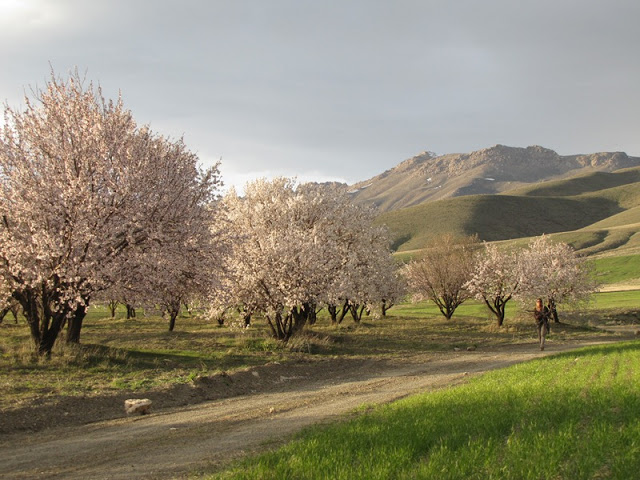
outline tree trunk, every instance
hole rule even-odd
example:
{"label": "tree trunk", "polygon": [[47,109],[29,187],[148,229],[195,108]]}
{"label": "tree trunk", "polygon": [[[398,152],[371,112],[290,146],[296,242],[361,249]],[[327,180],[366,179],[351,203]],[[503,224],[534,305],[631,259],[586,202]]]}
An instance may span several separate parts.
{"label": "tree trunk", "polygon": [[345,317],[350,311],[349,305],[349,301],[347,299],[342,306],[342,307],[337,317],[337,324],[341,324]]}
{"label": "tree trunk", "polygon": [[[460,298],[455,295],[450,295],[448,294],[441,297],[432,297],[431,300],[433,300],[439,308],[440,311],[447,320],[450,320],[453,316],[456,310],[463,302]],[[493,312],[493,308],[487,303],[488,306]]]}
{"label": "tree trunk", "polygon": [[314,325],[317,321],[317,315],[321,310],[322,309],[316,310],[316,306],[315,304],[311,304],[310,306],[311,310],[309,312],[307,321],[309,325]]}
{"label": "tree trunk", "polygon": [[170,316],[169,325],[169,331],[173,331],[175,326],[176,320],[180,312],[180,302],[171,302],[166,306],[167,312]]}
{"label": "tree trunk", "polygon": [[349,310],[353,319],[355,323],[360,323],[363,314],[367,306],[363,305],[354,304],[349,306]]}
{"label": "tree trunk", "polygon": [[548,301],[548,305],[547,305],[551,315],[554,321],[554,323],[560,323],[557,311],[556,304],[555,300],[553,298],[549,298]]}
{"label": "tree trunk", "polygon": [[271,317],[267,314],[266,313],[265,317],[270,328],[271,332],[273,338],[278,339],[278,332],[275,325],[275,321],[272,321]]}
{"label": "tree trunk", "polygon": [[383,299],[382,301],[381,308],[381,313],[383,317],[386,317],[387,311],[394,306],[394,303]]}
{"label": "tree trunk", "polygon": [[68,343],[73,343],[77,344],[80,343],[80,333],[84,317],[86,316],[87,302],[86,305],[82,305],[77,307],[73,315],[70,319],[68,323],[66,341]]}
{"label": "tree trunk", "polygon": [[248,308],[245,306],[241,306],[243,307],[237,307],[237,310],[239,314],[243,321],[243,325],[245,328],[250,326],[251,325],[251,321],[253,314],[253,309]]}
{"label": "tree trunk", "polygon": [[14,304],[10,307],[12,315],[13,315],[15,324],[18,324],[18,318],[20,311],[20,306],[15,301]]}
{"label": "tree trunk", "polygon": [[329,304],[328,306],[327,304],[327,310],[330,316],[331,324],[333,325],[337,324],[337,306],[333,304]]}
{"label": "tree trunk", "polygon": [[127,320],[136,317],[136,313],[135,309],[133,305],[127,303],[126,305],[127,315]]}
{"label": "tree trunk", "polygon": [[290,311],[284,316],[280,310],[275,312],[272,318],[269,314],[265,315],[266,318],[272,332],[273,338],[285,342],[294,334],[294,324],[293,313]]}
{"label": "tree trunk", "polygon": [[5,317],[10,310],[10,308],[8,305],[7,307],[1,310],[0,313],[0,324],[2,323]]}
{"label": "tree trunk", "polygon": [[108,304],[109,312],[110,310],[111,318],[113,319],[115,318],[116,310],[119,303],[118,301],[114,300],[110,300]]}
{"label": "tree trunk", "polygon": [[49,356],[57,339],[60,332],[64,326],[69,312],[69,308],[64,308],[60,311],[51,309],[52,304],[55,304],[57,299],[57,290],[54,288],[49,288],[44,283],[38,288],[29,288],[19,292],[15,292],[13,296],[19,303],[23,310],[24,315],[30,330],[32,340],[38,354]]}
{"label": "tree trunk", "polygon": [[305,303],[299,307],[295,307],[291,309],[291,314],[293,318],[293,323],[292,327],[291,334],[292,335],[304,329],[304,328],[312,314],[315,314],[315,304]]}
{"label": "tree trunk", "polygon": [[38,354],[40,355],[49,357],[55,344],[56,340],[61,329],[61,327],[57,329],[49,329],[43,334],[37,347]]}
{"label": "tree trunk", "polygon": [[438,299],[438,301],[434,301],[438,307],[441,313],[447,320],[451,319],[455,309],[451,309],[450,305],[448,303],[444,302],[443,302]]}
{"label": "tree trunk", "polygon": [[507,303],[511,297],[510,296],[505,299],[498,297],[494,298],[492,302],[489,302],[488,299],[484,298],[485,303],[493,314],[494,314],[497,320],[497,324],[499,327],[503,326],[504,321],[505,317],[505,308]]}

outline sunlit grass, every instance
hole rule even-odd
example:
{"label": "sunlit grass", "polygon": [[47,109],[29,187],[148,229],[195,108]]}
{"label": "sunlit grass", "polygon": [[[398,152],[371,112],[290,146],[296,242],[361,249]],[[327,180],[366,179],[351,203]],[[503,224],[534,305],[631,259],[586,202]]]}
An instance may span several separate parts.
{"label": "sunlit grass", "polygon": [[616,283],[640,278],[640,255],[628,255],[626,256],[605,257],[596,259],[595,263],[598,281],[604,284]]}
{"label": "sunlit grass", "polygon": [[632,309],[640,312],[640,290],[632,290],[629,291],[602,292],[594,295],[593,301],[590,305],[590,308],[596,310],[625,309]]}

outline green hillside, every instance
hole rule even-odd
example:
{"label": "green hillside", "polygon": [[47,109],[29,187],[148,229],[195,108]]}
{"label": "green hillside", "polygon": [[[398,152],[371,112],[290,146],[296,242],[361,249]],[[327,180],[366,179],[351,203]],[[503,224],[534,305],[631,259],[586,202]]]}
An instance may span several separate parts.
{"label": "green hillside", "polygon": [[604,190],[640,182],[640,167],[634,167],[611,172],[596,172],[563,180],[551,181],[530,186],[522,187],[505,193],[507,194],[530,196],[574,196],[588,193],[592,193]]}
{"label": "green hillside", "polygon": [[492,241],[523,239],[544,234],[552,234],[587,254],[601,254],[621,250],[615,254],[627,254],[640,253],[640,235],[637,235],[640,223],[640,168],[632,168],[610,173],[599,172],[560,181],[555,181],[515,190],[499,195],[477,195],[451,198],[384,213],[377,220],[389,227],[392,236],[394,249],[400,252],[423,248],[426,243],[444,233],[464,235],[477,234],[481,240]]}
{"label": "green hillside", "polygon": [[449,232],[461,235],[478,234],[481,240],[491,241],[504,240],[579,229],[608,218],[622,211],[616,202],[610,200],[594,198],[567,198],[527,197],[495,195],[461,197],[433,202],[383,214],[379,218],[379,222],[387,225],[394,240],[394,248],[399,251],[421,248],[433,238]]}
{"label": "green hillside", "polygon": [[624,226],[633,226],[640,223],[640,206],[635,206],[603,220],[593,224],[588,228],[598,229],[614,228]]}

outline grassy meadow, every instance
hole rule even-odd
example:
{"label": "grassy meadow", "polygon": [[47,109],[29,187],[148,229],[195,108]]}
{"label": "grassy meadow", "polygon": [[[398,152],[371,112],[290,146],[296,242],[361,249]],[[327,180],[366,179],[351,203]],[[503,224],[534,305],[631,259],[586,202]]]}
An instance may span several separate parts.
{"label": "grassy meadow", "polygon": [[[124,308],[111,320],[105,307],[91,307],[84,323],[80,346],[58,342],[50,359],[35,355],[24,320],[15,325],[9,315],[0,326],[0,409],[17,407],[36,398],[41,402],[61,396],[106,395],[121,392],[141,392],[178,383],[189,383],[200,377],[275,362],[311,361],[329,356],[361,358],[378,358],[472,347],[483,348],[514,343],[536,342],[529,314],[521,311],[515,302],[508,303],[504,328],[495,327],[495,320],[482,303],[470,301],[461,305],[451,321],[446,321],[432,303],[404,303],[392,308],[385,318],[364,317],[358,326],[348,316],[339,327],[331,326],[323,311],[317,323],[285,345],[271,339],[264,319],[255,318],[250,328],[243,329],[230,324],[223,326],[196,316],[179,316],[175,332],[168,332],[168,320],[142,313],[137,318],[126,320]],[[570,342],[593,336],[600,322],[635,322],[640,300],[640,291],[599,293],[588,308],[560,313],[564,323],[553,328],[548,342]]]}
{"label": "grassy meadow", "polygon": [[640,342],[630,342],[584,349],[537,360],[488,373],[461,386],[416,396],[377,408],[352,420],[330,426],[310,429],[298,439],[277,450],[247,460],[227,471],[211,477],[217,479],[397,479],[464,479],[475,478],[518,479],[637,479],[640,464]]}
{"label": "grassy meadow", "polygon": [[638,280],[640,276],[640,255],[623,255],[625,256],[606,257],[596,258],[594,262],[596,277],[601,284],[614,284],[628,282],[632,282]]}

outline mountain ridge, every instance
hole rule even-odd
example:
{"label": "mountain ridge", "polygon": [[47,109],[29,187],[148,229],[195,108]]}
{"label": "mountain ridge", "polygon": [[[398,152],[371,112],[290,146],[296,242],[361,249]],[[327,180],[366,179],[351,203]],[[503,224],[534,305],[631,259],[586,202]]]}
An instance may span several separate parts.
{"label": "mountain ridge", "polygon": [[535,183],[562,179],[578,175],[601,171],[609,172],[630,167],[640,166],[640,157],[632,157],[623,152],[600,152],[588,154],[561,155],[550,149],[541,146],[513,147],[498,144],[491,147],[467,153],[456,153],[441,155],[426,151],[403,161],[394,167],[370,179],[359,182],[350,187],[355,203],[374,203],[382,213],[427,202],[461,196],[483,194],[497,194]]}

